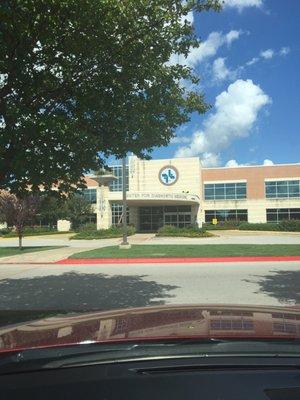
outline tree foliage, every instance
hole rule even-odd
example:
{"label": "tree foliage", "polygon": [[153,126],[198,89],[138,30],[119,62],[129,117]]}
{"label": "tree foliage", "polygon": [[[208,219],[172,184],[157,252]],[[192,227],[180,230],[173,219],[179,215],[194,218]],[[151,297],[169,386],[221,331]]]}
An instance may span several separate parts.
{"label": "tree foliage", "polygon": [[25,226],[33,222],[39,209],[40,201],[40,197],[36,195],[30,195],[20,199],[13,194],[6,191],[0,191],[0,214],[2,221],[0,222],[6,222],[10,226],[14,226],[17,232],[19,239],[19,248],[22,249],[22,239]]}
{"label": "tree foliage", "polygon": [[77,229],[81,225],[87,222],[89,218],[93,212],[91,204],[81,195],[76,194],[65,200],[61,215],[66,219],[70,220],[72,225],[72,229]]}
{"label": "tree foliage", "polygon": [[47,191],[55,183],[61,192],[73,189],[72,184],[83,184],[82,174],[91,169],[95,170],[103,165],[105,157],[115,155],[120,158],[129,150],[142,157],[147,157],[154,147],[168,144],[177,126],[188,121],[192,112],[204,113],[207,109],[202,93],[190,90],[180,82],[183,78],[188,82],[196,80],[189,68],[179,65],[169,65],[168,61],[172,53],[187,55],[191,47],[199,45],[189,21],[184,18],[191,10],[195,12],[220,8],[217,0],[94,0],[2,0],[0,6],[0,179],[0,188],[9,188],[12,192],[21,194],[29,188],[36,191],[42,184]]}

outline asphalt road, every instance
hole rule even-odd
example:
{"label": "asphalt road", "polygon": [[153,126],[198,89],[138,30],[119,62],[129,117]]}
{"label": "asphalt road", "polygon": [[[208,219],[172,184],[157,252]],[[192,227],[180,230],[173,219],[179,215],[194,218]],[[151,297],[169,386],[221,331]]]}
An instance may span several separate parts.
{"label": "asphalt road", "polygon": [[80,310],[85,311],[97,309],[108,309],[128,307],[135,307],[160,304],[207,303],[240,304],[285,305],[300,303],[300,262],[261,262],[239,263],[170,264],[157,265],[153,264],[85,265],[0,265],[0,310]]}

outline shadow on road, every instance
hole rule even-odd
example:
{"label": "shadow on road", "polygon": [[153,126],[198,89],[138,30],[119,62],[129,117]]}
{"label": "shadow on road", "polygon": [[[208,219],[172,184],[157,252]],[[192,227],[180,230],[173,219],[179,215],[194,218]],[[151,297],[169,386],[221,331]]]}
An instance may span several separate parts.
{"label": "shadow on road", "polygon": [[102,274],[78,274],[74,272],[69,272],[58,276],[54,275],[39,277],[19,279],[5,279],[0,282],[0,310],[77,310],[81,311],[100,310],[106,310],[118,308],[133,307],[139,307],[151,305],[165,304],[164,299],[174,297],[169,292],[177,287],[175,286],[158,284],[154,281],[143,281],[144,275],[138,276],[109,276]]}
{"label": "shadow on road", "polygon": [[253,283],[254,282],[260,285],[260,289],[255,293],[262,293],[266,294],[275,298],[280,302],[285,303],[300,304],[300,271],[273,271],[274,275],[264,276],[255,275],[255,281],[245,280],[245,281]]}

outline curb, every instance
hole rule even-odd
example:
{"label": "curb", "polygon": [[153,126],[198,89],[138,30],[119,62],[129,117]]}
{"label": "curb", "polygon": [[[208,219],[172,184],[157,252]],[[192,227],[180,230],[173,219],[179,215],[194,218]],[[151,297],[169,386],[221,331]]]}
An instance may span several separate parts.
{"label": "curb", "polygon": [[224,262],[246,262],[269,261],[300,261],[300,256],[250,256],[246,257],[242,256],[243,257],[220,257],[212,258],[214,257],[191,258],[124,258],[99,258],[71,259],[71,258],[60,260],[53,263],[56,264],[66,265],[70,264],[128,264],[151,263],[155,264],[160,263],[211,263],[215,262],[219,263]]}

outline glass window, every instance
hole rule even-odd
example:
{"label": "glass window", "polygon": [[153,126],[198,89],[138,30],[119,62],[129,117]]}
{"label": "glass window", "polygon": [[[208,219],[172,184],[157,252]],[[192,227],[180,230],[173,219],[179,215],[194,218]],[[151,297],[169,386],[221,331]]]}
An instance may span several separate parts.
{"label": "glass window", "polygon": [[299,198],[300,196],[300,181],[298,180],[290,180],[285,181],[273,181],[265,182],[265,186],[266,196],[268,198]]}
{"label": "glass window", "polygon": [[226,200],[243,199],[247,197],[247,192],[246,183],[239,183],[231,182],[233,183],[215,184],[205,184],[204,186],[205,200]]}
{"label": "glass window", "polygon": [[[121,224],[122,223],[123,213],[123,207],[121,203],[113,203],[111,204],[112,218],[112,225],[116,226]],[[127,206],[127,223],[129,223],[129,210]]]}
{"label": "glass window", "polygon": [[217,218],[218,222],[231,221],[248,221],[248,210],[246,209],[235,209],[231,210],[205,210],[205,222],[207,223],[211,223],[213,218]]}
{"label": "glass window", "polygon": [[267,209],[266,212],[267,222],[279,222],[283,220],[300,220],[300,208],[287,208],[283,209]]}
{"label": "glass window", "polygon": [[97,202],[97,189],[95,188],[88,188],[83,190],[78,191],[78,194],[83,196],[90,204],[96,204]]}
{"label": "glass window", "polygon": [[[123,186],[122,183],[122,166],[120,165],[116,165],[118,166],[110,166],[112,173],[117,179],[113,180],[109,185],[110,191],[122,191]],[[126,168],[126,190],[129,190],[129,169],[127,165]]]}

